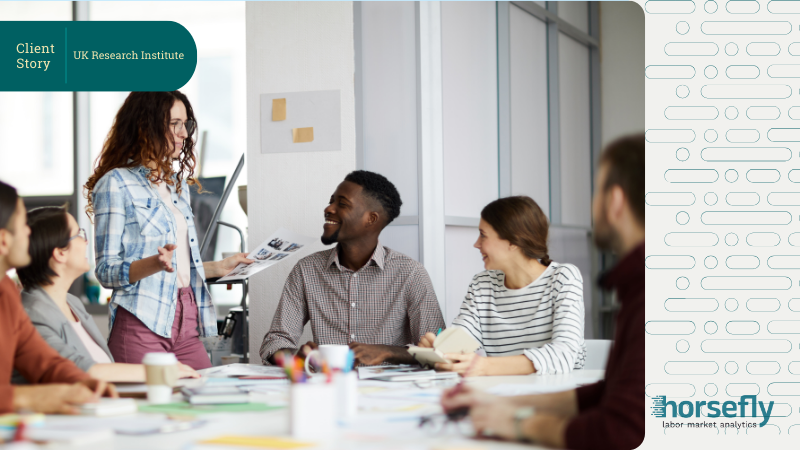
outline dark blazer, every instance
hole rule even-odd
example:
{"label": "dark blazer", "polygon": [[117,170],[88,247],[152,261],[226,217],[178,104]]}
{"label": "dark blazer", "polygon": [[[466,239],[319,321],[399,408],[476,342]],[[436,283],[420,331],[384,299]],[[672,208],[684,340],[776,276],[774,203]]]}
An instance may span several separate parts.
{"label": "dark blazer", "polygon": [[[47,293],[40,288],[25,289],[21,294],[23,306],[35,327],[47,343],[63,357],[73,361],[82,371],[88,371],[95,363],[90,354],[68,320]],[[105,340],[91,317],[87,312],[81,300],[71,294],[67,294],[67,303],[87,333],[108,356],[113,362],[113,359]],[[11,381],[15,384],[24,384],[25,380],[15,372]]]}

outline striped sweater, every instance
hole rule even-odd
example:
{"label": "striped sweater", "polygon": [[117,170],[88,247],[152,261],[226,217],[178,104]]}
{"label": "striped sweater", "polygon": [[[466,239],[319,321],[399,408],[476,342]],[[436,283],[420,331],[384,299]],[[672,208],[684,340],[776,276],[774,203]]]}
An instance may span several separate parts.
{"label": "striped sweater", "polygon": [[475,275],[453,325],[463,327],[479,341],[488,356],[509,356],[522,354],[531,360],[538,374],[559,374],[582,368],[585,360],[583,286],[581,274],[575,265],[552,262],[542,274],[528,286],[520,289],[509,289],[504,285],[505,274],[500,271],[485,271]]}

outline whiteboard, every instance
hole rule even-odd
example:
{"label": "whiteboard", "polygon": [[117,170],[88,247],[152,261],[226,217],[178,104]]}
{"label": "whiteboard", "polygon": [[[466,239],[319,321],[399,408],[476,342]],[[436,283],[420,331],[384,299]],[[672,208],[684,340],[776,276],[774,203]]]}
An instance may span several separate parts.
{"label": "whiteboard", "polygon": [[[338,90],[316,91],[260,94],[261,153],[283,153],[306,152],[341,151],[341,102],[339,89]],[[273,99],[286,98],[286,119],[281,121],[272,121]],[[293,128],[305,128],[313,127],[313,141],[297,143],[293,142]]]}

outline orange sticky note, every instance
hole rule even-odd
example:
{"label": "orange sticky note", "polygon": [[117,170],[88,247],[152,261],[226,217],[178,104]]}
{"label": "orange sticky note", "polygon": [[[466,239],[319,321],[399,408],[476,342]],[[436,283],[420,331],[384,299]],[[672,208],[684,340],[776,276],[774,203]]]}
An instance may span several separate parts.
{"label": "orange sticky note", "polygon": [[292,128],[293,140],[294,143],[303,143],[312,142],[314,139],[313,127],[307,127],[303,128]]}
{"label": "orange sticky note", "polygon": [[273,99],[272,116],[272,121],[281,121],[286,120],[286,98],[281,98],[279,99]]}

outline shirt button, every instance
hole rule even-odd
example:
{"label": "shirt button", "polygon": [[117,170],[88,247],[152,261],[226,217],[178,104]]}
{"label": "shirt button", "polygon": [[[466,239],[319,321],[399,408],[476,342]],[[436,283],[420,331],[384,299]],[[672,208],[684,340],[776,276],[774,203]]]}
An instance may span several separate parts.
{"label": "shirt button", "polygon": [[199,263],[199,260],[196,259],[195,262],[198,263]]}
{"label": "shirt button", "polygon": [[356,304],[354,301],[352,304],[351,302],[351,307],[355,308]]}
{"label": "shirt button", "polygon": [[175,205],[176,203],[177,205],[177,201],[173,201]]}
{"label": "shirt button", "polygon": [[357,274],[353,274],[353,276],[355,279],[358,275]]}
{"label": "shirt button", "polygon": [[191,242],[194,242],[194,239],[191,239]]}
{"label": "shirt button", "polygon": [[353,341],[355,338],[355,334],[351,334],[350,337]]}

